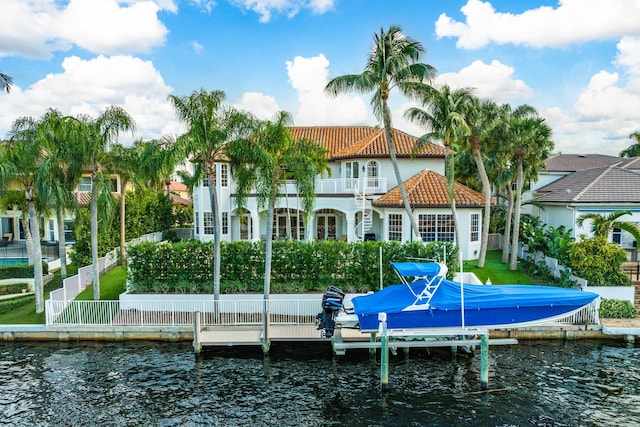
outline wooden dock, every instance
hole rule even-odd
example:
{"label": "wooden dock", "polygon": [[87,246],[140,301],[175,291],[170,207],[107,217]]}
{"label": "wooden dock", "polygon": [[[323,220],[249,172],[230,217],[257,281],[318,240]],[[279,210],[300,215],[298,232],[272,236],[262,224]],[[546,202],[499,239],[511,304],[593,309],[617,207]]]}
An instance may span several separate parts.
{"label": "wooden dock", "polygon": [[[202,347],[218,347],[222,346],[226,347],[237,346],[258,346],[262,344],[262,326],[211,326],[202,328],[199,342]],[[316,329],[315,325],[307,324],[286,325],[278,324],[269,326],[269,337],[271,342],[326,342],[330,344],[331,340],[323,339],[319,330]],[[342,329],[342,339],[346,341],[369,341],[371,335],[367,333],[362,333],[358,330],[352,329]]]}

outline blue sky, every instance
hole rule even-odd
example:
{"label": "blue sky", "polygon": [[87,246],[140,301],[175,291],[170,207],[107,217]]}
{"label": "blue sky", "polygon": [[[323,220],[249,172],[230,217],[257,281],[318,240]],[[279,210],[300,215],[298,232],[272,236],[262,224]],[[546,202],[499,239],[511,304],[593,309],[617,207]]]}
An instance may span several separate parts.
{"label": "blue sky", "polygon": [[[516,106],[526,103],[534,106],[552,127],[556,151],[566,153],[598,153],[615,155],[632,143],[628,134],[640,129],[640,9],[640,0],[532,0],[520,1],[494,0],[35,0],[2,0],[0,19],[0,71],[13,76],[15,85],[10,94],[0,93],[0,138],[6,137],[13,121],[20,116],[40,117],[51,106],[65,114],[97,114],[109,105],[123,106],[137,122],[137,133],[122,140],[158,138],[165,134],[179,135],[183,130],[167,100],[168,95],[186,95],[200,88],[225,91],[227,103],[252,112],[262,118],[271,118],[279,109],[291,112],[297,125],[377,125],[369,104],[369,95],[346,95],[331,99],[322,92],[328,80],[338,75],[361,72],[375,31],[398,24],[407,35],[421,42],[427,51],[422,60],[439,70],[434,84],[474,87],[477,96]],[[403,112],[414,103],[396,94],[391,98],[394,126],[419,137],[424,131],[403,118]]]}

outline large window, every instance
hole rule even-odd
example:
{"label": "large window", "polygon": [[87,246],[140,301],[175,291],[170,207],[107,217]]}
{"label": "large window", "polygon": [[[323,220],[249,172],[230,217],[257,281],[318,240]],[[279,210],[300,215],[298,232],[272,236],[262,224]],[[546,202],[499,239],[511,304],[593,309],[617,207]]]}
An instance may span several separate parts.
{"label": "large window", "polygon": [[330,209],[324,209],[319,211],[316,215],[317,228],[316,233],[316,237],[318,241],[325,240],[335,240],[337,236],[336,237],[336,232],[337,216],[334,210]]}
{"label": "large window", "polygon": [[[304,240],[305,230],[305,226],[303,218],[303,212],[290,209],[288,214],[286,209],[279,208],[274,213],[273,236],[274,239],[288,240],[286,239],[299,240]],[[287,217],[289,217],[289,221],[287,221]]]}
{"label": "large window", "polygon": [[65,241],[68,242],[73,242],[75,241],[73,231],[73,220],[69,219],[65,219],[64,222],[64,229]]}
{"label": "large window", "polygon": [[450,214],[421,214],[418,218],[418,227],[423,241],[433,241],[454,242],[455,230],[453,220],[453,216]]}
{"label": "large window", "polygon": [[389,235],[388,240],[393,241],[402,241],[402,214],[389,214]]}
{"label": "large window", "polygon": [[471,221],[470,240],[471,242],[475,242],[479,241],[479,219],[480,215],[476,213],[477,214],[471,214]]}
{"label": "large window", "polygon": [[211,212],[204,212],[203,215],[203,230],[204,234],[210,234],[208,235],[214,234],[213,220],[213,216]]}

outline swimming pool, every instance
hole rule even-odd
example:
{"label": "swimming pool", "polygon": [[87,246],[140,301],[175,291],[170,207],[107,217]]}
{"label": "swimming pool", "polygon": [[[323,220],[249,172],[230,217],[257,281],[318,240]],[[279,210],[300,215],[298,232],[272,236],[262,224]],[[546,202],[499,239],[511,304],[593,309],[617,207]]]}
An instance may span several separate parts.
{"label": "swimming pool", "polygon": [[0,258],[0,266],[5,265],[10,265],[23,264],[28,263],[29,259],[30,258]]}

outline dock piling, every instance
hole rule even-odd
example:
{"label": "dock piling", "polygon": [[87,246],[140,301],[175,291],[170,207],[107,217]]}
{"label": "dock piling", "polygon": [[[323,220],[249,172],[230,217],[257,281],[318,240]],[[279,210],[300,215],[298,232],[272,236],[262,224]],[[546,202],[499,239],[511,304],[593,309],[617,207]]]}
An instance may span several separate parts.
{"label": "dock piling", "polygon": [[194,338],[193,345],[195,354],[198,355],[200,354],[202,349],[201,340],[201,314],[199,311],[193,312]]}
{"label": "dock piling", "polygon": [[378,313],[379,326],[379,330],[381,346],[381,369],[380,373],[381,379],[381,385],[382,391],[388,390],[389,376],[389,339],[387,333],[387,317],[386,313]]}
{"label": "dock piling", "polygon": [[480,344],[481,348],[480,375],[481,390],[487,390],[488,386],[488,353],[489,341],[488,334],[482,334],[481,337]]}

